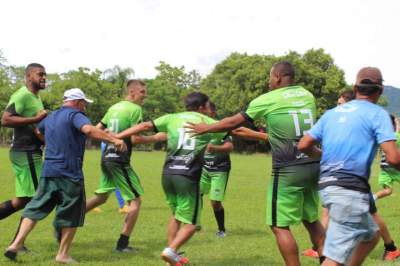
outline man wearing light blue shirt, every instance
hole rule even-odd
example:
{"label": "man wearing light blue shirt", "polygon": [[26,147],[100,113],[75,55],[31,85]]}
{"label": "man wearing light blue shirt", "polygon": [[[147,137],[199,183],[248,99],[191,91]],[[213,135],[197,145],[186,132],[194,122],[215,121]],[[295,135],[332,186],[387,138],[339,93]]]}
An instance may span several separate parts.
{"label": "man wearing light blue shirt", "polygon": [[329,208],[329,226],[327,231],[323,254],[327,258],[322,265],[360,265],[376,244],[378,240],[378,228],[374,222],[369,211],[370,207],[370,188],[369,184],[370,168],[379,145],[385,153],[389,153],[389,163],[400,170],[400,154],[395,145],[396,138],[393,131],[389,115],[384,109],[376,104],[383,91],[382,78],[381,72],[377,68],[367,67],[359,71],[354,88],[356,99],[326,112],[312,129],[303,137],[298,146],[298,150],[315,157],[321,156],[321,151],[313,144],[322,143],[322,153],[319,184],[320,194],[324,207]]}

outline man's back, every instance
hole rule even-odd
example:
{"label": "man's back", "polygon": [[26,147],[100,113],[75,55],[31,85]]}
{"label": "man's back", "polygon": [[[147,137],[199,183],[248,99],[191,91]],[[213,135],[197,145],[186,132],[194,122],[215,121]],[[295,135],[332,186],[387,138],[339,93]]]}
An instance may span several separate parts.
{"label": "man's back", "polygon": [[245,112],[245,116],[252,120],[261,119],[265,121],[273,156],[273,164],[274,168],[284,167],[284,166],[301,164],[311,162],[316,160],[306,157],[297,151],[296,145],[305,132],[312,127],[316,118],[316,109],[315,100],[312,94],[300,86],[291,86],[273,90],[260,96],[251,102],[249,106]]}
{"label": "man's back", "polygon": [[[128,128],[141,122],[142,120],[142,108],[138,105],[129,101],[124,100],[117,103],[110,107],[105,115],[101,121],[102,124],[109,130],[114,133],[118,133]],[[117,152],[113,145],[108,144],[106,147],[102,157],[103,161],[109,161],[123,163],[129,163],[130,161],[132,146],[130,139],[126,139],[125,142],[128,148],[126,152]]]}
{"label": "man's back", "polygon": [[45,160],[43,165],[42,176],[47,177],[68,176],[72,178],[81,179],[83,178],[82,167],[83,162],[84,148],[86,137],[80,130],[83,125],[90,124],[90,120],[81,112],[73,108],[63,107],[52,113],[39,124],[38,128],[45,137]]}
{"label": "man's back", "polygon": [[165,115],[153,121],[156,130],[159,131],[168,133],[168,141],[167,156],[164,168],[164,174],[175,175],[184,175],[196,179],[200,179],[201,170],[203,163],[203,154],[207,144],[211,141],[212,138],[222,138],[226,133],[220,133],[208,134],[191,137],[184,127],[189,122],[195,123],[204,122],[209,124],[216,122],[211,118],[196,112],[183,112],[181,113]]}
{"label": "man's back", "polygon": [[370,165],[372,164],[378,145],[389,140],[395,140],[394,134],[389,115],[383,108],[366,100],[354,100],[343,105],[337,107],[329,111],[323,115],[314,128],[310,131],[310,135],[317,140],[321,141],[323,153],[321,163],[321,169],[320,186],[335,184],[339,185],[350,186],[358,190],[364,191],[369,191],[368,180],[370,173]]}

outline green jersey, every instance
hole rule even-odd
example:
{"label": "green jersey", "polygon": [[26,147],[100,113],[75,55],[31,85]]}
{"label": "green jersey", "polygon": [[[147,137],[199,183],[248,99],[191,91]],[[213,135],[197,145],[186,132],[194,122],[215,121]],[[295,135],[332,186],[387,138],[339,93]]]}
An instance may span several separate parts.
{"label": "green jersey", "polygon": [[314,162],[318,162],[318,160],[313,159],[298,151],[297,146],[298,142],[305,132],[313,126],[317,115],[315,100],[314,96],[308,91],[300,86],[290,86],[273,90],[254,99],[249,105],[246,111],[241,113],[250,121],[261,119],[265,121],[271,147],[272,151],[273,167],[277,168]]}
{"label": "green jersey", "polygon": [[158,118],[153,121],[155,131],[166,132],[168,133],[168,139],[167,154],[163,170],[163,175],[181,175],[189,177],[196,180],[200,179],[202,167],[204,163],[203,157],[206,146],[213,138],[218,139],[222,139],[227,133],[210,133],[191,137],[184,126],[185,126],[187,122],[198,123],[202,122],[209,124],[217,122],[213,119],[197,112],[181,112],[183,113],[172,114],[168,114]]}
{"label": "green jersey", "polygon": [[[123,131],[141,122],[142,120],[142,108],[138,105],[129,101],[124,100],[115,104],[110,107],[101,121],[102,124],[113,133],[118,133]],[[113,144],[107,144],[103,153],[102,158],[103,161],[122,163],[130,163],[130,159],[132,151],[132,144],[129,137],[124,140],[128,148],[126,152],[121,152],[116,150]]]}
{"label": "green jersey", "polygon": [[[385,169],[391,169],[396,170],[395,168],[389,165],[386,159],[386,156],[384,152],[382,150],[381,157],[381,164],[380,162],[381,169],[387,170]],[[396,137],[396,145],[399,150],[400,148],[400,133],[398,132],[395,133]]]}
{"label": "green jersey", "polygon": [[[24,86],[11,95],[10,101],[9,101],[5,110],[13,115],[24,117],[34,117],[39,111],[44,109],[43,104],[39,96],[31,92],[28,88]],[[15,151],[40,151],[41,146],[43,143],[38,139],[34,133],[35,124],[29,124],[31,125],[18,126],[13,129],[13,137],[11,149]]]}
{"label": "green jersey", "polygon": [[[226,172],[230,171],[231,167],[231,163],[229,153],[221,152],[215,152],[213,153],[205,152],[204,157],[204,167],[207,171],[212,172]],[[209,144],[218,145],[222,145],[226,142],[232,142],[232,138],[228,135],[225,135],[227,136],[223,139],[217,138],[219,139],[212,139]]]}

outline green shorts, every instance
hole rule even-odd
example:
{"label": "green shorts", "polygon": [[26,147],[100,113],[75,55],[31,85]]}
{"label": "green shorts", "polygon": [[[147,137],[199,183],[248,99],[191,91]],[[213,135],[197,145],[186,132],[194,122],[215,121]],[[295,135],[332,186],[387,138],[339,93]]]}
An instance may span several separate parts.
{"label": "green shorts", "polygon": [[318,220],[318,211],[319,201],[318,190],[319,164],[312,164],[290,166],[273,170],[267,191],[267,224],[271,226],[285,227],[299,223],[303,221],[313,222]]}
{"label": "green shorts", "polygon": [[130,201],[143,195],[144,191],[141,185],[139,178],[129,164],[121,164],[109,162],[102,162],[101,166],[102,174],[100,180],[99,188],[94,192],[97,194],[111,193],[117,188],[119,189],[124,200],[125,201]]}
{"label": "green shorts", "polygon": [[400,182],[400,171],[397,170],[393,168],[386,168],[382,169],[382,167],[379,174],[378,181],[379,185],[383,187],[392,187],[394,182]]}
{"label": "green shorts", "polygon": [[30,202],[26,206],[23,212],[22,217],[28,218],[36,221],[44,219],[56,206],[56,214],[54,220],[54,225],[56,228],[69,227],[78,227],[82,226],[84,222],[86,206],[84,184],[83,180],[76,180],[66,177],[42,177],[40,180],[37,192]]}
{"label": "green shorts", "polygon": [[201,194],[209,194],[209,196],[210,200],[217,201],[223,201],[224,199],[226,189],[229,176],[229,172],[219,172],[207,171],[207,170],[203,168],[200,183],[200,188]]}
{"label": "green shorts", "polygon": [[162,178],[162,184],[164,192],[165,193],[167,202],[171,208],[176,220],[180,221],[186,224],[198,224],[201,210],[201,198],[199,186],[199,181],[194,180],[184,176],[177,175],[173,175],[165,176],[165,174]]}
{"label": "green shorts", "polygon": [[41,174],[42,164],[42,157],[41,152],[21,151],[16,151],[10,150],[9,156],[12,166],[14,172],[16,177],[16,184],[15,189],[16,193],[16,197],[34,197],[35,193],[38,186],[38,180]]}

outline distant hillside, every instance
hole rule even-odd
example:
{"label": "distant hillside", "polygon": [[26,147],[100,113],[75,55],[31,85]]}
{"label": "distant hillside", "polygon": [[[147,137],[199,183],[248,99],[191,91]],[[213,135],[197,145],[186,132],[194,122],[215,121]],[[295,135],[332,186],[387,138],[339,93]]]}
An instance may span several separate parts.
{"label": "distant hillside", "polygon": [[390,86],[385,86],[384,92],[383,94],[385,97],[388,104],[385,108],[388,112],[397,116],[398,117],[400,117],[400,89]]}

